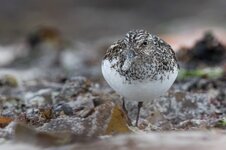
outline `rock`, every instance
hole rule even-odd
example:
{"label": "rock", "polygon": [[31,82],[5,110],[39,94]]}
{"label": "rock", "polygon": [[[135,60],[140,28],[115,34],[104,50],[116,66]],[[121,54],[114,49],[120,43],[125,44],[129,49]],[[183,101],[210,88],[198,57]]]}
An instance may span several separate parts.
{"label": "rock", "polygon": [[55,111],[56,115],[60,115],[58,114],[62,113],[69,116],[73,115],[73,111],[72,107],[69,106],[69,104],[65,103],[60,104],[62,103],[58,104],[54,107],[54,113]]}
{"label": "rock", "polygon": [[48,123],[46,123],[42,126],[38,128],[38,130],[48,132],[54,132],[65,131],[70,132],[77,135],[81,135],[94,136],[108,134],[112,134],[128,132],[130,131],[127,125],[126,119],[121,109],[113,103],[111,102],[107,102],[99,106],[94,109],[94,112],[91,113],[89,110],[80,114],[80,117],[67,117],[67,116],[54,119],[53,119]]}
{"label": "rock", "polygon": [[90,108],[94,108],[94,104],[93,100],[97,97],[93,96],[91,93],[87,93],[82,95],[77,96],[75,100],[73,101],[69,101],[68,103],[71,107],[75,109]]}
{"label": "rock", "polygon": [[16,78],[17,77],[12,76],[14,75],[7,74],[0,77],[0,86],[4,86],[15,87],[13,88],[18,87],[18,83],[19,84]]}
{"label": "rock", "polygon": [[177,127],[179,129],[185,130],[189,129],[187,130],[191,129],[195,129],[199,128],[199,129],[203,128],[204,129],[208,126],[208,122],[206,120],[196,119],[190,119],[192,120],[188,120],[181,122],[180,123]]}
{"label": "rock", "polygon": [[74,77],[72,78],[68,80],[67,80],[62,89],[60,93],[59,99],[60,98],[61,100],[65,100],[69,101],[72,100],[77,96],[82,93],[88,92],[91,85],[91,82],[84,77]]}
{"label": "rock", "polygon": [[26,106],[43,106],[47,104],[51,104],[53,103],[54,91],[52,89],[46,88],[48,89],[41,89],[36,92],[28,92],[23,96],[24,100]]}
{"label": "rock", "polygon": [[92,114],[94,111],[94,109],[92,108],[86,108],[82,110],[77,113],[77,117],[78,116],[82,118],[85,118]]}
{"label": "rock", "polygon": [[27,93],[25,97],[26,99],[25,100],[25,104],[28,106],[42,106],[46,104],[45,99],[43,96],[35,95],[32,93]]}
{"label": "rock", "polygon": [[1,138],[8,139],[6,140],[12,139],[13,135],[14,135],[15,125],[16,125],[15,121],[11,121],[6,127],[2,129],[1,127],[0,130],[0,140]]}
{"label": "rock", "polygon": [[45,120],[49,120],[53,118],[54,116],[52,107],[51,107],[45,106],[47,107],[43,107],[39,108],[39,111],[40,115],[39,116]]}
{"label": "rock", "polygon": [[16,98],[18,97],[3,96],[1,97],[0,95],[0,112],[2,116],[11,117],[16,117],[18,112],[19,114],[21,110],[20,107],[22,103],[21,99]]}
{"label": "rock", "polygon": [[84,143],[87,141],[92,142],[90,141],[94,141],[91,137],[83,136],[77,136],[68,132],[61,132],[49,134],[50,133],[36,131],[35,129],[25,126],[27,125],[20,124],[16,124],[15,126],[14,141],[19,142],[27,143],[29,138],[29,144],[35,145],[39,147],[48,147],[55,146],[66,145],[72,143]]}
{"label": "rock", "polygon": [[208,66],[217,66],[221,65],[226,62],[225,61],[226,53],[226,49],[224,45],[210,32],[206,32],[203,37],[203,38],[196,42],[194,46],[192,48],[188,49],[183,49],[177,52],[177,56],[179,60],[182,64],[183,68],[187,68],[191,69],[198,68],[202,68]]}
{"label": "rock", "polygon": [[206,63],[211,63],[218,64],[225,58],[225,54],[226,54],[225,48],[221,42],[209,31],[205,33],[202,39],[197,42],[192,50],[192,52],[194,59],[196,59],[202,61]]}
{"label": "rock", "polygon": [[[168,120],[169,118],[183,121],[189,119],[202,119],[209,116],[213,114],[217,111],[217,108],[213,105],[211,104],[211,100],[209,96],[205,94],[199,93],[178,92],[174,92],[176,93],[171,93],[168,98],[164,97],[159,104],[159,107],[163,110],[167,108],[168,107],[167,111],[166,110],[164,114],[167,116]],[[164,100],[166,104],[167,102],[169,106],[165,105],[164,107]],[[180,96],[182,97],[178,97],[178,94],[182,95]],[[163,108],[160,107],[163,106]],[[163,99],[166,98],[165,100]]]}

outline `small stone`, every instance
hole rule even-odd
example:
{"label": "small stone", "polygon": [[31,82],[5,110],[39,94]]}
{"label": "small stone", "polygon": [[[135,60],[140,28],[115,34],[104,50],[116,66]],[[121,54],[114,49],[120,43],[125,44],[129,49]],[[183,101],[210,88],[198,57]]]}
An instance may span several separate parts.
{"label": "small stone", "polygon": [[84,108],[84,109],[78,112],[77,115],[82,118],[85,118],[92,114],[94,111],[94,109],[92,108]]}
{"label": "small stone", "polygon": [[55,93],[54,92],[52,89],[46,88],[48,89],[41,89],[36,92],[26,92],[25,96],[24,94],[24,98],[25,100],[24,101],[27,106],[35,106],[35,105],[39,106],[43,106],[47,104],[51,104],[53,103],[53,99],[55,98],[53,98]]}
{"label": "small stone", "polygon": [[84,93],[88,91],[91,85],[91,82],[84,77],[74,77],[72,78],[68,80],[67,80],[62,89],[60,93],[60,97],[58,98],[63,98],[65,100],[69,100],[74,98],[81,93]]}
{"label": "small stone", "polygon": [[0,86],[5,86],[14,87],[18,87],[18,82],[16,78],[17,77],[15,77],[12,75],[6,74],[8,75],[4,75],[0,77]]}
{"label": "small stone", "polygon": [[59,105],[55,106],[54,111],[55,113],[59,113],[63,112],[64,114],[69,116],[73,115],[73,109],[66,103],[62,103],[64,104],[57,104]]}
{"label": "small stone", "polygon": [[44,118],[46,120],[52,119],[53,117],[53,111],[51,107],[42,107],[44,108],[39,108],[40,117]]}
{"label": "small stone", "polygon": [[206,120],[192,119],[191,120],[187,120],[180,123],[177,127],[179,129],[184,129],[182,130],[191,129],[200,128],[198,129],[202,128],[206,128],[208,125],[207,126],[207,121]]}
{"label": "small stone", "polygon": [[89,93],[82,95],[77,97],[76,100],[77,101],[68,102],[68,104],[74,108],[78,109],[86,107],[93,108],[94,108],[94,104],[93,100],[97,98],[95,97]]}

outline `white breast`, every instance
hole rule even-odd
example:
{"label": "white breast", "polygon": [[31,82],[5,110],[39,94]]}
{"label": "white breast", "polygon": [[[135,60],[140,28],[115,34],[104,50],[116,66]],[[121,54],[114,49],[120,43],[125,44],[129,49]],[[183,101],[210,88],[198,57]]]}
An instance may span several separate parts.
{"label": "white breast", "polygon": [[119,74],[115,69],[111,67],[114,62],[113,60],[111,63],[107,60],[102,61],[102,72],[104,77],[107,82],[116,92],[122,96],[123,96],[129,100],[142,101],[150,101],[157,97],[158,97],[164,94],[171,86],[175,80],[177,76],[178,72],[178,68],[176,66],[174,72],[169,72],[169,73],[165,75],[169,77],[162,80],[155,80],[151,81],[147,79],[141,82],[134,82],[130,83],[126,81],[124,77]]}

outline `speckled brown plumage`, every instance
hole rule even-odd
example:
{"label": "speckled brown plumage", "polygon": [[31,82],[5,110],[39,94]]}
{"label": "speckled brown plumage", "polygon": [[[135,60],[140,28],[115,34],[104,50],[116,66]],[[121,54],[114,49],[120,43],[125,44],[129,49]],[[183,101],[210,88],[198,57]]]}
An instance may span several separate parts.
{"label": "speckled brown plumage", "polygon": [[157,80],[167,78],[167,76],[165,76],[166,72],[173,72],[175,67],[179,67],[176,59],[175,54],[171,47],[165,42],[157,36],[151,34],[144,30],[134,30],[128,32],[124,38],[111,45],[104,56],[104,60],[109,60],[112,65],[111,67],[115,69],[122,76],[124,76],[127,81],[140,81],[146,79],[153,80]]}

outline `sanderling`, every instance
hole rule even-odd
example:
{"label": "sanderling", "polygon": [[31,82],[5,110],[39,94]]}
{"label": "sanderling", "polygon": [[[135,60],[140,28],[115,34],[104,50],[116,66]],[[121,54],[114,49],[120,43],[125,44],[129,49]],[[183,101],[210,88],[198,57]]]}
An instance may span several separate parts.
{"label": "sanderling", "polygon": [[110,86],[119,94],[128,100],[138,101],[138,111],[135,125],[137,126],[138,124],[140,109],[142,107],[143,101],[151,101],[165,93],[171,86],[175,80],[177,76],[179,68],[174,52],[170,46],[164,41],[157,36],[151,34],[144,30],[133,30],[126,33],[125,37],[111,45],[108,49],[102,61],[102,72],[105,79]]}

